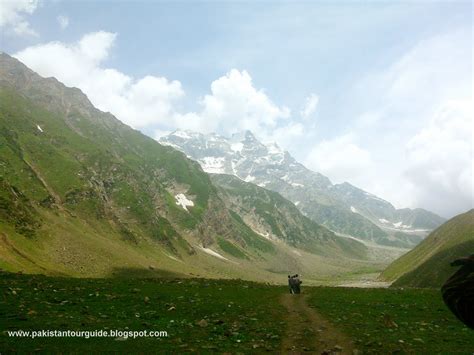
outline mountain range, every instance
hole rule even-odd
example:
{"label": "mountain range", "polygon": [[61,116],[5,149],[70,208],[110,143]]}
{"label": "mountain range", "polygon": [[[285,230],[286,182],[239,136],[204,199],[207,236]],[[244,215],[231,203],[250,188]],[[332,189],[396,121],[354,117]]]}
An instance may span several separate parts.
{"label": "mountain range", "polygon": [[0,268],[10,271],[80,276],[136,275],[228,277],[281,282],[289,272],[302,272],[308,280],[332,279],[338,275],[382,267],[382,263],[370,253],[368,247],[355,239],[338,235],[307,217],[297,208],[278,193],[231,176],[212,176],[203,171],[200,165],[172,147],[165,146],[120,122],[113,115],[97,110],[79,89],[67,87],[54,78],[43,78],[9,55],[2,52],[0,61]]}
{"label": "mountain range", "polygon": [[173,147],[183,152],[190,158],[199,162],[204,171],[213,174],[230,174],[242,180],[279,193],[294,204],[305,216],[337,233],[377,244],[399,247],[410,248],[419,243],[428,232],[443,223],[444,218],[423,209],[397,209],[387,201],[345,182],[341,184],[333,184],[328,177],[308,169],[275,143],[267,144],[262,143],[249,131],[239,133],[227,138],[214,133],[208,134],[178,130],[159,139],[160,143]]}

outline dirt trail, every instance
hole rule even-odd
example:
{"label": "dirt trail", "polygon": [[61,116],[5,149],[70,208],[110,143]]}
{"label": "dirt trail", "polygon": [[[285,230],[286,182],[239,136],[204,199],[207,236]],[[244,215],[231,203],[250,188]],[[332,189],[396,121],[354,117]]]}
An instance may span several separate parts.
{"label": "dirt trail", "polygon": [[304,353],[329,354],[353,354],[354,347],[352,341],[338,330],[328,321],[307,304],[307,299],[308,295],[302,294],[293,295],[291,294],[284,294],[281,298],[281,304],[286,308],[288,312],[285,337],[283,338],[281,352],[295,354]]}

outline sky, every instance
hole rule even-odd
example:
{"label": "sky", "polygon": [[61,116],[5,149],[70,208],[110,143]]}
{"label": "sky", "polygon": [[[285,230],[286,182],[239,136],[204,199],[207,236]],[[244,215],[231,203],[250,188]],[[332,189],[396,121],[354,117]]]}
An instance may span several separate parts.
{"label": "sky", "polygon": [[323,173],[335,183],[346,181],[389,201],[397,207],[425,208],[448,218],[473,207],[473,147],[474,137],[473,110],[472,5],[470,1],[303,1],[83,1],[1,0],[0,5],[0,50],[9,53],[43,76],[53,76],[69,86],[79,87],[99,109],[111,112],[122,121],[156,139],[176,129],[188,129],[203,132],[215,132],[227,136],[238,131],[249,129],[263,141],[274,141],[310,169]]}

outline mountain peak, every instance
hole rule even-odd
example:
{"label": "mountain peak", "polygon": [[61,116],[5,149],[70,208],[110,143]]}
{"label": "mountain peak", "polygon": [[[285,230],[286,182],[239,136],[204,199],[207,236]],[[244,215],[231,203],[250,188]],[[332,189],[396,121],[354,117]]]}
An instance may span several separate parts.
{"label": "mountain peak", "polygon": [[[102,112],[94,107],[86,95],[79,89],[75,87],[68,87],[53,77],[44,78],[29,68],[17,59],[4,52],[0,52],[0,83],[4,86],[16,90],[24,95],[32,97],[46,105],[48,109],[55,111],[60,111],[64,108],[64,104],[66,97],[69,102],[70,108],[74,108],[89,117]],[[48,92],[52,93],[47,98],[41,93]]]}
{"label": "mountain peak", "polygon": [[230,140],[234,142],[258,142],[260,143],[254,135],[250,130],[246,130],[244,131],[243,131],[232,134]]}
{"label": "mountain peak", "polygon": [[184,139],[190,139],[196,137],[200,135],[200,133],[188,130],[184,130],[178,129],[169,134],[172,136],[177,137]]}
{"label": "mountain peak", "polygon": [[[436,216],[409,210],[405,211],[397,210],[388,202],[347,182],[333,185],[327,177],[317,172],[311,171],[298,162],[274,142],[261,143],[250,130],[233,133],[230,139],[214,134],[201,135],[196,133],[175,134],[163,138],[163,143],[171,145],[182,151],[189,157],[199,162],[204,171],[209,173],[234,175],[240,179],[280,193],[294,203],[304,213],[318,223],[321,223],[338,232],[372,240],[393,244],[381,228],[391,234],[400,230],[420,233],[441,223]],[[403,240],[399,246],[406,246]],[[408,244],[412,243],[409,237]]]}

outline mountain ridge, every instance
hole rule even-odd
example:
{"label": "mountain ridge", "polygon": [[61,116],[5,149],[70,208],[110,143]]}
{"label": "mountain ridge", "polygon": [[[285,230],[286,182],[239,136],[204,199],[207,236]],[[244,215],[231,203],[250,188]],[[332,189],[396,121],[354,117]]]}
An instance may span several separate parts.
{"label": "mountain ridge", "polygon": [[233,175],[244,181],[278,192],[297,206],[301,212],[316,222],[323,225],[336,232],[353,236],[363,240],[374,241],[380,244],[407,247],[414,247],[428,231],[442,223],[442,218],[426,210],[395,209],[389,202],[355,187],[348,183],[332,184],[329,178],[317,172],[309,170],[276,144],[263,144],[249,131],[240,132],[227,138],[214,133],[204,134],[196,132],[178,130],[159,139],[160,143],[171,146],[183,152],[190,158],[198,161],[206,172]]}

